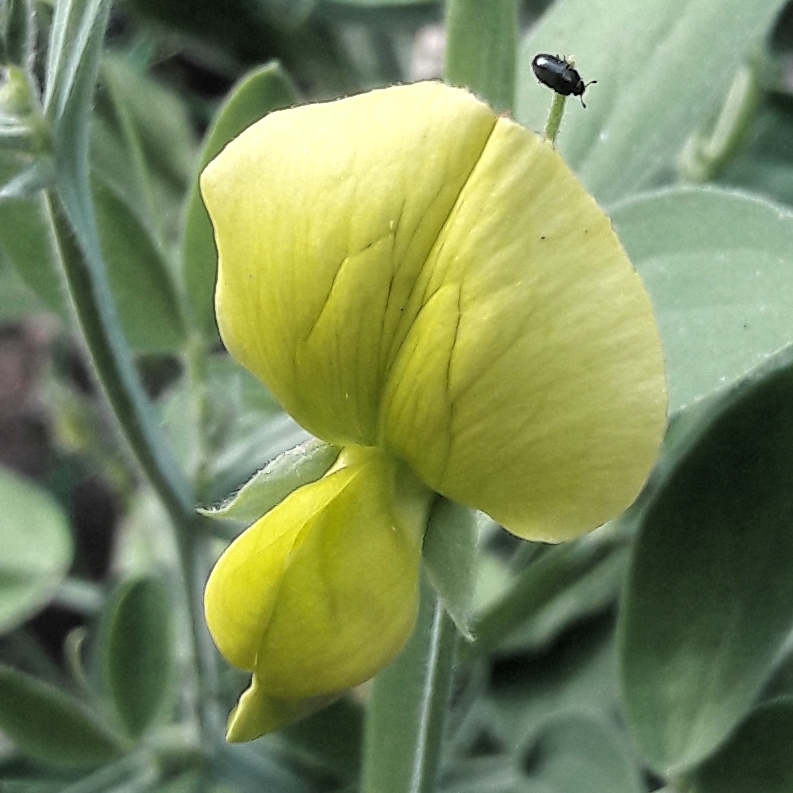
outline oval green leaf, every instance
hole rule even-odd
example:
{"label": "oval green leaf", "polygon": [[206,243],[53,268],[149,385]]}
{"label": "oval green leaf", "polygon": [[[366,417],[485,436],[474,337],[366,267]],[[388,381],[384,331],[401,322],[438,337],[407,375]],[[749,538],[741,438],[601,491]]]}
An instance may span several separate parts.
{"label": "oval green leaf", "polygon": [[16,745],[21,752],[39,762],[67,768],[80,768],[97,766],[121,755],[121,747],[117,738],[91,713],[79,703],[55,687],[45,684],[6,666],[0,666],[0,728]]}
{"label": "oval green leaf", "polygon": [[59,506],[46,492],[8,472],[0,472],[0,546],[4,550],[0,556],[0,634],[16,627],[38,611],[47,603],[67,572],[72,560],[73,546],[67,518]]}
{"label": "oval green leaf", "polygon": [[559,713],[549,718],[525,753],[523,763],[528,779],[550,793],[643,793],[645,788],[622,740],[608,723],[587,714],[567,711]]}
{"label": "oval green leaf", "polygon": [[793,788],[793,698],[787,698],[757,709],[737,731],[731,740],[712,758],[692,774],[685,789],[696,793],[789,793]]}
{"label": "oval green leaf", "polygon": [[8,262],[14,266],[20,277],[45,305],[48,310],[58,313],[62,317],[68,316],[59,269],[59,261],[57,251],[52,240],[44,199],[40,195],[25,199],[0,201],[0,249]]}
{"label": "oval green leaf", "polygon": [[670,413],[675,411],[736,380],[793,339],[793,221],[791,212],[762,199],[738,193],[706,188],[675,188],[626,200],[612,211],[612,218],[623,244],[651,294],[664,345],[669,383]]}
{"label": "oval green leaf", "polygon": [[598,80],[587,92],[586,111],[575,101],[569,102],[557,142],[560,150],[589,190],[602,202],[609,202],[667,180],[686,141],[707,114],[717,112],[740,63],[774,21],[785,0],[757,0],[751,4],[738,0],[604,0],[594,5],[588,0],[564,0],[556,1],[523,41],[519,52],[515,114],[519,121],[542,131],[551,101],[551,91],[538,83],[531,70],[531,59],[539,52],[573,56],[584,81]]}
{"label": "oval green leaf", "polygon": [[793,472],[793,347],[788,347],[719,400],[687,439],[679,440],[676,461],[662,461],[658,471],[667,471],[644,513],[637,536],[621,613],[620,654],[627,716],[636,743],[656,770],[670,776],[685,772],[713,754],[745,716],[771,676],[787,642],[793,622],[793,502],[790,498],[790,483]]}
{"label": "oval green leaf", "polygon": [[145,227],[132,210],[101,177],[95,173],[92,182],[97,225],[109,279],[124,332],[131,346],[141,352],[167,352],[178,348],[184,339],[178,297],[169,276],[166,261]]}
{"label": "oval green leaf", "polygon": [[169,693],[172,680],[173,645],[172,606],[169,590],[159,578],[149,577],[126,583],[121,587],[111,613],[104,652],[108,685],[118,715],[127,732],[133,737],[140,737],[160,713]]}

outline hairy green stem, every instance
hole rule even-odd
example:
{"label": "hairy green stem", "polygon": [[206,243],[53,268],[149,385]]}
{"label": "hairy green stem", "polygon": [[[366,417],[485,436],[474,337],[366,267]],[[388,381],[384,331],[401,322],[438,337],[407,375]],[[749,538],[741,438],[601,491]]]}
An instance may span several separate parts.
{"label": "hairy green stem", "polygon": [[458,636],[456,629],[430,585],[425,582],[422,588],[422,599],[414,633],[403,653],[388,667],[375,678],[371,701],[367,712],[361,793],[430,793],[436,789]]}
{"label": "hairy green stem", "polygon": [[566,96],[560,94],[554,93],[552,103],[547,120],[544,134],[546,139],[550,141],[555,147],[555,142],[559,131],[564,111]]}

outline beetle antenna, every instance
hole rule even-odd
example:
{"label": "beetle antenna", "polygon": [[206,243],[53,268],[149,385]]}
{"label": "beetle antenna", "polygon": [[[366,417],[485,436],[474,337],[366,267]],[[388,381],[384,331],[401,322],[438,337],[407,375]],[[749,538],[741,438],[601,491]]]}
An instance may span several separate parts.
{"label": "beetle antenna", "polygon": [[588,86],[592,84],[597,83],[597,80],[593,80],[584,84],[584,87],[579,95],[579,98],[581,102],[583,108],[586,109],[586,106],[583,100],[583,95],[584,91]]}

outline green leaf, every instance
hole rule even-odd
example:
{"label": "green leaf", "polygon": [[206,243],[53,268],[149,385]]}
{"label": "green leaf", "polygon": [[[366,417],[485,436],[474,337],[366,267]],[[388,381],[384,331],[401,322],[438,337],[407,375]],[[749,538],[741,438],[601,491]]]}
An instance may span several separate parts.
{"label": "green leaf", "polygon": [[[528,608],[523,623],[514,629],[498,646],[498,653],[507,656],[550,646],[565,630],[591,616],[607,612],[617,602],[623,584],[628,557],[627,546],[614,545],[605,556],[590,567],[582,569],[577,576],[570,580],[569,584],[543,604],[534,609]],[[530,566],[524,574],[531,577]]]}
{"label": "green leaf", "polygon": [[217,508],[198,510],[210,518],[229,519],[250,524],[262,517],[294,490],[301,486],[317,480],[327,472],[338,457],[339,449],[322,441],[311,439],[299,446],[279,455],[245,484],[238,493]]}
{"label": "green leaf", "polygon": [[46,307],[38,297],[21,278],[15,268],[6,259],[0,251],[0,322],[6,322],[20,319],[32,314],[40,314],[46,311]]}
{"label": "green leaf", "polygon": [[587,621],[572,629],[544,653],[511,657],[509,665],[500,675],[495,671],[491,676],[488,693],[482,709],[489,718],[494,735],[506,748],[515,746],[515,736],[529,737],[539,733],[549,718],[561,713],[584,711],[608,718],[619,708],[619,695],[615,656],[613,621],[610,617]]}
{"label": "green leaf", "polygon": [[788,793],[793,789],[793,697],[767,705],[754,711],[740,727],[730,741],[711,759],[697,769],[686,781],[686,790],[695,793]]}
{"label": "green leaf", "polygon": [[25,67],[33,56],[33,43],[35,36],[35,27],[33,17],[33,3],[28,0],[10,0],[6,3],[7,23],[6,37],[7,43],[8,57],[10,62]]}
{"label": "green leaf", "polygon": [[360,757],[363,729],[363,707],[349,697],[344,697],[318,712],[287,727],[279,735],[293,749],[309,756],[313,762],[319,763],[344,780],[357,779],[360,769]]}
{"label": "green leaf", "polygon": [[372,8],[399,6],[422,5],[429,5],[436,4],[439,0],[325,0],[330,4],[357,6]]}
{"label": "green leaf", "polygon": [[185,335],[181,321],[179,301],[169,277],[166,261],[147,230],[125,202],[97,175],[92,181],[97,225],[110,283],[125,335],[130,344],[140,352],[168,352],[176,349],[183,343]]}
{"label": "green leaf", "polygon": [[793,698],[793,652],[789,652],[787,656],[777,669],[765,690],[764,689],[762,700],[767,701],[777,699],[781,697],[788,697]]}
{"label": "green leaf", "polygon": [[785,98],[767,94],[763,100],[752,124],[748,131],[745,144],[720,175],[718,181],[728,187],[748,190],[782,203],[793,204],[793,154],[789,142],[793,136],[793,109]]}
{"label": "green leaf", "polygon": [[612,218],[623,244],[650,292],[661,331],[667,362],[671,413],[737,379],[793,339],[793,279],[789,278],[793,261],[793,213],[755,197],[709,188],[675,188],[629,199],[614,209]]}
{"label": "green leaf", "polygon": [[3,550],[0,556],[0,633],[9,631],[23,622],[47,604],[70,566],[73,552],[71,535],[67,519],[60,507],[45,491],[7,472],[0,472],[0,546]]}
{"label": "green leaf", "polygon": [[48,308],[63,317],[68,315],[61,276],[59,272],[58,255],[52,240],[43,197],[39,195],[28,199],[0,201],[0,247],[6,260],[14,266],[20,277]]}
{"label": "green leaf", "polygon": [[[147,218],[157,229],[164,219],[155,215],[167,208],[169,198],[181,200],[193,172],[198,151],[196,138],[185,103],[178,95],[147,75],[138,73],[128,61],[105,54],[101,64],[101,86],[98,101],[106,111],[102,115],[130,160],[130,173],[125,185],[140,199],[129,203],[137,207],[142,203],[147,204]],[[105,178],[110,179],[121,167],[122,173],[128,163],[103,159],[101,165]],[[99,164],[92,150],[92,163]],[[100,102],[103,90],[107,102]]]}
{"label": "green leaf", "polygon": [[[246,76],[236,85],[215,119],[204,146],[200,161],[200,170],[221,151],[226,144],[254,122],[274,110],[292,105],[297,101],[297,92],[292,82],[278,64],[268,64]],[[213,295],[216,276],[216,251],[211,223],[201,198],[196,177],[188,199],[183,246],[183,267],[188,299],[192,308],[193,318],[199,329],[210,337],[216,336]]]}
{"label": "green leaf", "polygon": [[518,0],[448,0],[447,5],[446,41],[444,77],[450,84],[466,87],[485,100],[498,112],[510,111],[513,106],[518,32]]}
{"label": "green leaf", "polygon": [[470,620],[476,580],[476,567],[477,545],[479,530],[476,514],[473,510],[439,496],[432,507],[423,544],[423,555],[428,576],[449,615],[462,635],[471,640]]}
{"label": "green leaf", "polygon": [[96,766],[108,762],[121,754],[121,747],[117,738],[92,714],[79,703],[59,690],[36,680],[9,667],[0,666],[0,728],[16,745],[21,752],[37,761],[61,767],[79,768]]}
{"label": "green leaf", "polygon": [[620,653],[627,714],[635,741],[655,770],[668,775],[680,774],[710,756],[726,739],[744,717],[771,676],[787,642],[793,625],[793,534],[793,502],[790,498],[790,481],[793,470],[793,348],[787,348],[720,399],[674,451],[675,459],[660,462],[658,475],[665,475],[645,510],[636,541],[621,613]]}
{"label": "green leaf", "polygon": [[607,722],[583,713],[563,712],[550,717],[525,751],[522,765],[532,784],[538,784],[549,793],[644,793],[645,787],[623,741]]}
{"label": "green leaf", "polygon": [[159,714],[167,698],[172,680],[173,650],[173,629],[171,615],[173,608],[168,587],[159,579],[152,576],[125,583],[119,591],[110,616],[104,650],[107,681],[117,713],[128,733],[133,737],[140,737]]}
{"label": "green leaf", "polygon": [[97,769],[69,785],[59,788],[59,793],[144,793],[151,790],[162,772],[156,765],[153,756],[142,753],[134,753],[126,756],[117,761]]}
{"label": "green leaf", "polygon": [[[182,343],[184,335],[177,296],[168,274],[167,263],[146,229],[128,206],[102,178],[97,175],[93,182],[97,219],[103,252],[107,260],[108,272],[125,334],[131,345],[141,352],[172,351]],[[20,277],[48,309],[64,317],[69,316],[60,269],[59,254],[53,244],[44,202],[40,195],[24,200],[9,200],[0,202],[0,249],[8,261],[13,264]]]}
{"label": "green leaf", "polygon": [[169,396],[163,411],[166,427],[183,465],[196,481],[207,480],[196,496],[198,501],[205,504],[219,503],[279,455],[310,439],[309,435],[283,411],[259,380],[226,355],[215,355],[208,360],[205,390],[200,392],[183,379]]}
{"label": "green leaf", "polygon": [[562,597],[576,587],[608,558],[622,543],[622,539],[605,526],[601,531],[591,533],[575,540],[552,547],[531,563],[517,575],[509,588],[479,614],[473,626],[476,641],[472,646],[472,651],[481,654],[493,651],[507,639],[506,646],[515,646],[510,640],[520,641],[521,632],[530,628],[530,621],[542,616],[558,597]]}
{"label": "green leaf", "polygon": [[596,198],[605,203],[667,180],[687,139],[708,115],[718,111],[739,65],[773,23],[785,0],[654,0],[602,0],[594,6],[589,0],[558,0],[527,35],[519,50],[515,115],[523,124],[542,131],[551,100],[550,90],[538,83],[531,70],[531,59],[540,52],[573,56],[584,81],[597,79],[598,83],[587,90],[587,110],[570,102],[557,141],[560,151]]}

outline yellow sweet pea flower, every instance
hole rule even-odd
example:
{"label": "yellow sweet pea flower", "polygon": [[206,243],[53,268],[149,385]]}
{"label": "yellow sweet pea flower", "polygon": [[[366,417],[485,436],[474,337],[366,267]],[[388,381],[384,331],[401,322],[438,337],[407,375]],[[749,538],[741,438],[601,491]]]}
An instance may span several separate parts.
{"label": "yellow sweet pea flower", "polygon": [[229,739],[248,740],[323,706],[331,697],[375,674],[401,650],[415,619],[421,538],[434,493],[485,512],[522,538],[559,542],[590,530],[627,508],[646,480],[666,428],[666,394],[663,353],[648,295],[603,213],[548,142],[485,106],[466,91],[431,82],[385,89],[338,101],[273,113],[244,132],[207,167],[200,184],[215,230],[219,257],[216,308],[221,337],[232,355],[261,379],[297,421],[319,438],[345,448],[335,466],[321,479],[296,491],[239,537],[219,560],[206,589],[206,619],[220,650],[232,663],[253,673],[253,682],[230,718]]}

